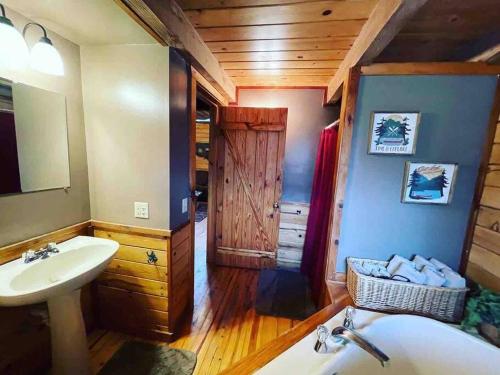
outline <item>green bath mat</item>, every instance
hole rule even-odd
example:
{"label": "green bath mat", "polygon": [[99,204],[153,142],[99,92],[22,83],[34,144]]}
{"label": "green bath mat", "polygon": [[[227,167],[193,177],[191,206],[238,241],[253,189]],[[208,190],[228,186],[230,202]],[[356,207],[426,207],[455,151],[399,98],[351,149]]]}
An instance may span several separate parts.
{"label": "green bath mat", "polygon": [[179,375],[191,375],[194,371],[197,359],[195,353],[189,351],[174,349],[164,346],[137,341],[129,341],[124,344],[113,356],[106,364],[99,373],[99,375]]}

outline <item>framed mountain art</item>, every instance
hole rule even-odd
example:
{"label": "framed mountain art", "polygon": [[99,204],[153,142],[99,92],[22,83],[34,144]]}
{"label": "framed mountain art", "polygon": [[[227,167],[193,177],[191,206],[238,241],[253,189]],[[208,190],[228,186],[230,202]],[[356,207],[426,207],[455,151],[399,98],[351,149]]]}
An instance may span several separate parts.
{"label": "framed mountain art", "polygon": [[434,204],[450,204],[454,188],[458,165],[453,163],[443,164],[445,163],[417,163],[407,161],[405,165],[404,177],[402,191],[402,203],[409,203]]}
{"label": "framed mountain art", "polygon": [[420,122],[420,112],[372,112],[370,122],[370,129],[368,147],[368,154],[411,155],[415,153],[419,122]]}

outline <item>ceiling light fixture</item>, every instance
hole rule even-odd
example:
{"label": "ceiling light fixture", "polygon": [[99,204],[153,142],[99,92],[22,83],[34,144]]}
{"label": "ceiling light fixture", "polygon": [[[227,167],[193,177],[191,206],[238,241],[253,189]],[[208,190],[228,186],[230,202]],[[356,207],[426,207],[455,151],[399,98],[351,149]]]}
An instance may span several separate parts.
{"label": "ceiling light fixture", "polygon": [[27,31],[30,26],[37,26],[42,29],[44,35],[40,39],[31,49],[30,58],[30,64],[31,68],[40,72],[48,74],[60,76],[64,75],[64,65],[61,56],[50,40],[47,36],[47,33],[44,27],[38,23],[30,22],[23,28],[23,36],[25,37]]}
{"label": "ceiling light fixture", "polygon": [[29,54],[28,46],[20,33],[15,28],[11,20],[6,17],[4,5],[0,4],[0,67],[10,69],[19,69],[25,68],[28,62]]}

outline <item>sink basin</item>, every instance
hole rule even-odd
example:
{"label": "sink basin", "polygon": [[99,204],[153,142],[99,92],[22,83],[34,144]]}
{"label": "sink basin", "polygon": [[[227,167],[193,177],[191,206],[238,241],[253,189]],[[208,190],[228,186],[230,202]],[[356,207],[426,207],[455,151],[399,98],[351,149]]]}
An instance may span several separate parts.
{"label": "sink basin", "polygon": [[32,304],[47,301],[49,312],[52,348],[52,374],[90,374],[85,330],[80,303],[80,295],[81,287],[95,279],[106,267],[119,248],[119,244],[112,240],[83,236],[79,236],[56,245],[60,252],[55,254],[51,254],[49,258],[36,260],[30,263],[25,264],[21,258],[0,266],[0,306],[16,306]]}

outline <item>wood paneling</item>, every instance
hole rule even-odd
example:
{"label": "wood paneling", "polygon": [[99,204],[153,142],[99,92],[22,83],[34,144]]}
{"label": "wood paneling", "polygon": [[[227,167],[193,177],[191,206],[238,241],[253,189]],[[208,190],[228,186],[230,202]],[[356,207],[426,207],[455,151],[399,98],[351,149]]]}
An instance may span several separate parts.
{"label": "wood paneling", "polygon": [[[222,0],[179,0],[178,2],[181,7],[185,10],[206,9],[212,9],[233,7],[235,8],[239,7],[262,6],[279,4],[283,4],[296,3],[298,0]],[[313,2],[318,0],[303,0],[303,2]]]}
{"label": "wood paneling", "polygon": [[[142,234],[140,229],[135,227],[131,230],[123,226],[110,223],[104,225],[95,221],[93,233],[96,237],[112,239],[120,244],[119,250],[102,275],[97,280],[98,315],[100,324],[103,328],[114,329],[146,337],[161,339],[168,339],[174,327],[169,324],[169,316],[171,293],[169,289],[170,283],[168,279],[171,268],[169,257],[171,249],[172,234],[168,231],[145,230]],[[147,254],[155,253],[157,259],[156,264],[148,264]]]}
{"label": "wood paneling", "polygon": [[111,230],[105,231],[107,230],[96,229],[100,227],[94,227],[94,236],[113,240],[121,244],[139,247],[146,248],[161,250],[166,251],[168,248],[168,240],[160,238],[152,237],[148,235],[131,234],[125,233],[115,232]]}
{"label": "wood paneling", "polygon": [[224,62],[220,65],[225,69],[242,69],[249,70],[272,69],[312,69],[325,68],[327,69],[336,68],[340,65],[340,61],[334,60],[329,61],[283,61],[261,62]]}
{"label": "wood paneling", "polygon": [[280,206],[280,220],[278,250],[278,265],[286,267],[292,267],[296,268],[300,266],[307,227],[307,221],[309,213],[309,205],[304,203],[284,202]]}
{"label": "wood paneling", "polygon": [[166,267],[167,263],[167,256],[165,251],[158,251],[150,250],[140,247],[125,245],[121,245],[118,250],[117,254],[115,256],[116,259],[146,264],[148,264],[148,254],[154,253],[157,258],[156,266]]}
{"label": "wood paneling", "polygon": [[258,52],[281,51],[292,51],[307,50],[311,51],[318,50],[349,50],[354,42],[355,37],[332,37],[328,38],[308,38],[286,39],[249,40],[237,41],[207,42],[207,44],[214,53],[223,52]]}
{"label": "wood paneling", "polygon": [[209,124],[205,123],[196,123],[196,143],[209,143]]}
{"label": "wood paneling", "polygon": [[488,41],[494,42],[492,35],[498,31],[498,20],[500,16],[500,8],[497,0],[454,1],[444,0],[431,0],[426,3],[413,18],[409,20],[399,33],[376,59],[377,62],[430,61],[463,61],[469,58],[473,54],[477,54],[478,50],[470,47],[484,45],[485,49],[491,46]]}
{"label": "wood paneling", "polygon": [[162,282],[138,277],[129,276],[107,272],[103,272],[98,279],[99,284],[110,287],[123,289],[129,291],[165,297],[169,296],[168,295],[167,281]]}
{"label": "wood paneling", "polygon": [[217,207],[223,208],[217,210],[216,228],[217,242],[216,260],[218,264],[257,268],[275,264],[279,221],[279,211],[273,206],[275,202],[279,202],[281,196],[282,170],[287,113],[287,109],[271,109],[223,107],[219,127],[222,131],[218,138],[218,154],[217,167],[219,175],[217,185]]}
{"label": "wood paneling", "polygon": [[121,275],[137,277],[144,278],[152,280],[161,281],[166,280],[167,274],[167,267],[163,267],[152,265],[128,261],[117,259],[113,259],[110,263],[107,268],[106,267],[107,272],[120,274]]}
{"label": "wood paneling", "polygon": [[184,312],[192,308],[194,295],[194,253],[192,236],[193,232],[190,224],[189,224],[172,233],[172,249],[170,257],[171,273],[169,280],[171,301],[170,320],[169,326],[176,327]]}
{"label": "wood paneling", "polygon": [[223,27],[205,28],[197,29],[202,38],[207,42],[214,41],[223,41],[227,40],[234,41],[238,40],[275,39],[302,38],[309,37],[314,38],[355,36],[358,35],[364,23],[364,20],[351,20],[347,21],[336,21],[293,24],[274,25],[242,26],[227,28]]}
{"label": "wood paneling", "polygon": [[338,20],[353,20],[366,19],[370,14],[372,8],[376,1],[372,0],[363,0],[359,1],[344,1],[340,2],[324,1],[320,1],[308,3],[303,3],[272,5],[264,7],[228,8],[216,9],[194,10],[186,10],[185,12],[188,18],[193,25],[198,28],[225,26],[254,25],[285,24],[319,22]]}
{"label": "wood paneling", "polygon": [[[185,11],[187,17],[219,61],[224,69],[247,70],[244,74],[230,74],[232,78],[236,86],[275,86],[326,87],[335,73],[332,69],[337,67],[345,57],[376,5],[377,0],[335,1],[318,0],[314,1],[263,1],[203,1],[199,2],[181,1],[180,5]],[[263,69],[281,69],[276,74],[260,73]],[[312,69],[306,74],[288,69]],[[321,71],[316,69],[330,69]]]}
{"label": "wood paneling", "polygon": [[[280,76],[283,71],[279,69],[258,69],[254,70],[236,69],[228,69],[227,72],[231,77],[241,77],[264,76]],[[314,69],[302,69],[286,69],[285,75],[288,76],[330,76],[335,73],[336,69],[329,68],[321,69],[322,68]]]}
{"label": "wood paneling", "polygon": [[134,292],[118,288],[108,287],[100,284],[97,288],[98,294],[101,299],[106,301],[107,304],[115,304],[113,305],[124,307],[132,305],[136,306],[138,305],[147,309],[151,309],[161,311],[168,312],[168,299],[164,297]]}
{"label": "wood paneling", "polygon": [[278,87],[283,86],[298,87],[296,86],[323,87],[328,84],[330,77],[326,76],[284,76],[286,75],[270,76],[265,75],[261,76],[255,75],[250,77],[233,77],[233,79],[238,86],[276,86]]}
{"label": "wood paneling", "polygon": [[347,52],[346,50],[314,50],[310,51],[306,50],[300,50],[298,51],[276,51],[254,52],[232,52],[216,53],[215,55],[220,62],[245,61],[298,61],[321,60],[342,60],[345,56]]}
{"label": "wood paneling", "polygon": [[500,124],[500,85],[498,85],[494,104],[490,117],[489,139],[484,150],[483,159],[478,179],[478,185],[474,200],[476,210],[471,217],[470,222],[472,226],[467,236],[462,265],[468,277],[484,286],[500,293],[500,179],[498,173],[500,169],[500,140],[497,135]]}

